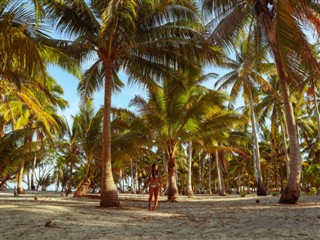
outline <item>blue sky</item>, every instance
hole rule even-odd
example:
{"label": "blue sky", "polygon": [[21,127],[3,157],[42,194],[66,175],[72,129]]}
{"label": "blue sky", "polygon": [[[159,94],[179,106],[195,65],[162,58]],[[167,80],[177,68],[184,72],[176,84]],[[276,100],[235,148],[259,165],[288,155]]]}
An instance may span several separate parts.
{"label": "blue sky", "polygon": [[[77,114],[79,111],[79,107],[80,97],[77,91],[79,80],[72,75],[61,69],[57,67],[50,66],[49,69],[50,74],[54,77],[58,84],[64,89],[64,93],[63,98],[68,101],[69,107],[62,111],[59,111],[59,113],[64,115],[70,124],[72,123],[72,117],[70,116]],[[125,108],[129,108],[129,104],[130,100],[134,98],[135,95],[142,95],[143,97],[145,91],[143,87],[136,84],[132,84],[128,85],[127,81],[127,77],[124,72],[120,72],[119,75],[120,79],[125,83],[125,85],[120,93],[113,94],[112,99],[112,106],[117,107]],[[94,96],[94,103],[96,110],[103,105],[103,90],[95,93]],[[206,72],[214,72],[220,74],[227,72],[212,67],[206,69]],[[204,85],[209,88],[213,88],[214,78],[205,83]]]}
{"label": "blue sky", "polygon": [[[54,77],[58,84],[64,89],[64,93],[63,98],[68,101],[69,107],[64,110],[58,111],[65,116],[71,125],[71,115],[76,115],[79,111],[79,107],[80,97],[77,91],[79,80],[72,75],[61,69],[57,67],[50,66],[49,69],[50,74]],[[113,94],[112,99],[112,106],[117,107],[125,108],[129,108],[129,104],[130,100],[134,98],[135,95],[143,95],[144,91],[144,88],[135,84],[128,85],[127,81],[127,77],[122,71],[119,74],[120,79],[122,79],[125,84],[120,93]],[[96,110],[103,104],[103,90],[95,93],[94,96],[94,103]]]}

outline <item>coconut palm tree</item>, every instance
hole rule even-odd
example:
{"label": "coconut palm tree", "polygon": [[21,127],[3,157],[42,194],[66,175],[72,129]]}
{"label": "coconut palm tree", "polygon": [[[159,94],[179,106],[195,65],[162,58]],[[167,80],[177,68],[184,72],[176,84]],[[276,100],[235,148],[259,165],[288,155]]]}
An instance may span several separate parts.
{"label": "coconut palm tree", "polygon": [[212,21],[214,30],[211,39],[215,39],[225,46],[232,45],[233,42],[238,40],[238,36],[245,30],[249,19],[256,18],[259,24],[259,28],[263,30],[264,38],[267,42],[271,53],[275,61],[280,83],[289,135],[290,145],[290,174],[286,189],[281,193],[280,203],[296,203],[300,195],[300,171],[301,159],[294,114],[290,99],[290,91],[289,84],[298,82],[304,72],[300,67],[302,62],[307,62],[310,68],[319,73],[319,66],[313,53],[310,42],[304,30],[304,26],[310,26],[310,30],[314,30],[317,35],[320,31],[318,27],[319,20],[317,14],[319,11],[317,1],[297,0],[291,1],[287,0],[275,1],[266,0],[232,1],[227,1],[203,0],[203,6],[205,9],[215,13],[216,19]]}
{"label": "coconut palm tree", "polygon": [[265,92],[264,90],[260,102],[256,106],[256,110],[259,117],[259,124],[265,125],[268,118],[270,121],[271,129],[270,134],[271,132],[271,138],[274,139],[278,131],[279,126],[282,133],[282,140],[284,151],[286,166],[287,179],[289,179],[290,169],[289,165],[290,161],[288,152],[287,137],[287,127],[282,106],[283,101],[280,92],[279,79],[277,75],[270,75],[269,82],[271,87]]}
{"label": "coconut palm tree", "polygon": [[[111,124],[110,119],[112,90],[121,87],[121,82],[116,73],[122,68],[129,75],[129,79],[134,82],[143,79],[148,82],[158,79],[167,74],[166,67],[174,67],[179,63],[187,67],[189,58],[198,55],[187,44],[186,40],[197,36],[194,27],[200,18],[195,14],[197,7],[195,3],[187,0],[179,1],[112,1],[108,0],[98,1],[60,1],[46,0],[46,12],[51,16],[56,18],[56,25],[59,31],[72,35],[76,38],[74,46],[79,46],[78,51],[83,58],[94,55],[98,58],[84,74],[79,89],[82,94],[89,96],[104,85],[104,110],[102,164],[101,198],[100,205],[106,207],[120,205],[112,173],[111,156]],[[188,24],[192,20],[192,25]]]}
{"label": "coconut palm tree", "polygon": [[33,129],[21,129],[19,130],[15,130],[5,134],[5,135],[0,138],[0,150],[1,154],[0,163],[0,171],[1,185],[12,178],[12,176],[18,174],[21,164],[27,159],[32,159],[35,154],[42,155],[36,148],[34,143],[23,144],[24,139],[29,136],[32,136],[35,130]]}
{"label": "coconut palm tree", "polygon": [[80,144],[86,160],[85,167],[85,172],[83,177],[81,180],[81,185],[79,186],[73,196],[79,197],[83,196],[87,192],[90,185],[95,168],[94,161],[100,159],[102,145],[101,147],[102,138],[101,137],[102,127],[103,111],[101,110],[96,113],[94,112],[93,101],[89,100],[80,104],[80,112],[77,116],[75,120],[76,127],[78,131],[78,140]]}
{"label": "coconut palm tree", "polygon": [[257,93],[257,88],[262,86],[264,89],[269,85],[267,81],[263,76],[270,71],[270,64],[263,59],[265,53],[259,57],[255,57],[253,49],[253,44],[250,39],[254,37],[250,30],[247,40],[242,42],[239,48],[239,52],[236,50],[236,60],[231,59],[226,64],[227,67],[231,68],[231,71],[216,81],[215,85],[220,89],[225,89],[231,86],[230,95],[233,103],[241,92],[245,102],[250,108],[249,112],[250,112],[251,125],[252,129],[254,166],[256,179],[258,190],[257,192],[258,196],[267,194],[264,187],[260,164],[260,156],[258,140],[258,135],[255,112],[254,111],[254,100],[257,101],[257,97],[254,98],[254,94]]}
{"label": "coconut palm tree", "polygon": [[161,149],[165,150],[168,158],[168,201],[175,201],[178,196],[178,191],[176,183],[176,160],[178,150],[182,143],[188,141],[202,137],[201,134],[203,135],[211,133],[211,137],[214,134],[220,135],[215,131],[240,120],[238,116],[232,112],[226,110],[224,104],[227,99],[226,96],[219,92],[213,91],[199,85],[200,79],[190,76],[180,80],[167,79],[162,86],[155,87],[148,93],[148,102],[139,96],[134,99],[132,104],[138,108],[142,118],[145,122],[145,125],[154,133],[155,137],[156,146]]}
{"label": "coconut palm tree", "polygon": [[79,71],[77,65],[65,51],[63,47],[66,43],[62,41],[51,39],[48,35],[48,27],[43,21],[39,23],[40,11],[41,7],[38,0],[35,0],[35,5],[30,1],[3,0],[0,4],[0,60],[1,64],[0,71],[0,75],[1,79],[15,83],[18,87],[22,82],[45,82],[47,77],[47,64],[50,63],[56,64],[72,73],[76,76],[79,76]]}
{"label": "coconut palm tree", "polygon": [[193,195],[192,184],[192,164],[193,152],[192,141],[190,141],[188,147],[188,172],[187,189],[187,193],[185,193],[189,196],[191,196]]}
{"label": "coconut palm tree", "polygon": [[[32,129],[37,129],[36,133],[38,144],[46,144],[49,142],[44,139],[45,135],[47,140],[51,140],[52,145],[52,135],[63,129],[63,125],[61,120],[57,113],[57,106],[65,107],[66,103],[63,99],[60,98],[58,93],[62,93],[60,88],[52,78],[48,78],[45,86],[39,84],[35,85],[34,83],[21,83],[19,89],[16,84],[3,80],[1,86],[0,93],[1,95],[0,108],[3,114],[3,119],[6,123],[11,125],[12,130],[25,128]],[[22,177],[24,173],[24,165],[22,162],[20,171],[18,184],[18,192],[23,193],[22,184]],[[33,136],[28,136],[25,140],[26,140],[25,144],[33,142]],[[32,161],[34,170],[36,157]]]}

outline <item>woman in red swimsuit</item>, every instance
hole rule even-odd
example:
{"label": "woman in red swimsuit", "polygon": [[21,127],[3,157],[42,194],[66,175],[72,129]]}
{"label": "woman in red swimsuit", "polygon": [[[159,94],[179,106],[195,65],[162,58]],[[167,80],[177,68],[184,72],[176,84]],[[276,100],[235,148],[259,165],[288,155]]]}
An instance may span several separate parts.
{"label": "woman in red swimsuit", "polygon": [[161,192],[160,177],[158,169],[158,166],[155,162],[152,166],[152,171],[148,178],[149,188],[149,194],[148,209],[151,210],[151,202],[154,194],[154,206],[152,210],[154,210],[157,208],[158,204],[158,195],[160,190]]}

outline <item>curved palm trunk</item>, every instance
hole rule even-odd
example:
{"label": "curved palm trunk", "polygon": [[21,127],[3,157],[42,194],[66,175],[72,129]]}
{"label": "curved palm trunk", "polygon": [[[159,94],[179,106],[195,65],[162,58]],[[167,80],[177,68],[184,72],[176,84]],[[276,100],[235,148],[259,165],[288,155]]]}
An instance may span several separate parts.
{"label": "curved palm trunk", "polygon": [[88,192],[91,182],[90,178],[86,176],[78,189],[75,191],[74,196],[75,197],[82,197]]}
{"label": "curved palm trunk", "polygon": [[93,171],[91,171],[91,167],[92,157],[89,157],[88,160],[86,169],[86,173],[84,178],[80,186],[81,187],[78,187],[74,194],[74,197],[82,197],[88,192],[91,182],[91,176]]}
{"label": "curved palm trunk", "polygon": [[290,146],[290,175],[286,186],[284,190],[281,195],[279,202],[282,203],[287,203],[294,204],[298,201],[300,194],[300,169],[301,161],[298,140],[296,124],[292,105],[290,101],[290,96],[288,84],[288,80],[284,70],[283,62],[280,55],[277,41],[276,37],[276,33],[275,24],[272,20],[269,11],[267,7],[268,5],[265,0],[260,0],[256,2],[259,6],[256,7],[264,14],[259,14],[260,19],[263,23],[265,30],[268,42],[272,50],[274,56],[278,74],[279,78],[280,85],[283,97],[285,113],[289,136]]}
{"label": "curved palm trunk", "polygon": [[174,140],[171,139],[167,147],[168,149],[169,160],[168,163],[168,192],[167,190],[168,197],[168,201],[175,202],[176,202],[179,195],[176,181],[176,163],[174,155],[174,144],[175,146]]}
{"label": "curved palm trunk", "polygon": [[112,171],[111,152],[111,121],[110,117],[111,113],[111,108],[112,86],[112,61],[105,61],[105,82],[104,105],[104,111],[103,130],[102,135],[103,135],[102,158],[102,169],[101,190],[101,194],[100,207],[106,207],[119,206],[118,192],[115,185]]}
{"label": "curved palm trunk", "polygon": [[187,190],[187,194],[188,196],[192,196],[193,195],[192,184],[192,167],[191,169],[192,165],[192,141],[190,141],[189,146],[188,163],[188,177]]}
{"label": "curved palm trunk", "polygon": [[261,171],[260,156],[259,145],[258,141],[257,132],[256,122],[254,112],[253,102],[252,91],[251,86],[249,86],[250,92],[250,105],[251,113],[252,133],[253,137],[254,145],[253,143],[254,162],[254,166],[255,174],[257,185],[257,195],[259,196],[263,196],[267,195],[265,188],[263,184],[262,172]]}

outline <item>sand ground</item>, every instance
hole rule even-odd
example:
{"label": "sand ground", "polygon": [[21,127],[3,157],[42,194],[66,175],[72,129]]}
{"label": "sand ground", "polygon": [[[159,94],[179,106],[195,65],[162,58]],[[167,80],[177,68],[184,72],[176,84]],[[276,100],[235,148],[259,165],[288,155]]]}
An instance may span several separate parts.
{"label": "sand ground", "polygon": [[[180,196],[178,204],[166,202],[166,197],[160,197],[159,208],[155,211],[147,211],[147,195],[119,194],[121,202],[120,207],[108,208],[99,208],[99,199],[93,198],[76,199],[71,196],[66,197],[54,192],[29,192],[14,198],[12,191],[0,191],[0,240],[13,240],[20,239],[24,240],[51,239],[117,239],[121,240],[132,239],[239,239],[247,240],[254,239],[308,239],[312,240],[320,239],[320,196],[301,196],[297,205],[288,205],[278,204],[279,196],[257,197],[254,193],[243,197],[233,194],[223,197],[215,195],[197,195],[191,198]],[[259,198],[259,203],[255,202]]]}

